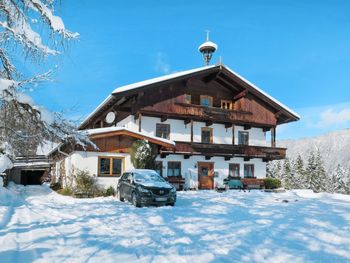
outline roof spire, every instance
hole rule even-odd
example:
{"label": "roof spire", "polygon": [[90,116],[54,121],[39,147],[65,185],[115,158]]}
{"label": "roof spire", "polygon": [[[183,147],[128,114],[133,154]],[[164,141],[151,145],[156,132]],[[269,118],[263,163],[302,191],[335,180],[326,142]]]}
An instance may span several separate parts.
{"label": "roof spire", "polygon": [[217,44],[214,43],[209,40],[209,35],[210,31],[208,30],[206,30],[206,41],[202,44],[199,46],[199,50],[202,54],[205,62],[206,64],[206,66],[208,66],[210,61],[212,57],[212,54],[216,51],[218,47]]}

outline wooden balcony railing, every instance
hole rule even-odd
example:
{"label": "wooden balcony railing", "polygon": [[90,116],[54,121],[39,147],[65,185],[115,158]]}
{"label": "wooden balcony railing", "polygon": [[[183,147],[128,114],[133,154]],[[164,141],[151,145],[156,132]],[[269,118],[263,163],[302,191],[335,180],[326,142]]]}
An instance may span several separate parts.
{"label": "wooden balcony railing", "polygon": [[253,158],[261,158],[267,161],[272,160],[284,159],[286,155],[286,149],[284,148],[269,147],[259,146],[239,145],[219,144],[195,143],[187,142],[176,142],[175,149],[165,148],[161,148],[161,153],[166,154],[177,153],[175,154],[194,155],[202,155],[210,157],[217,156],[227,157],[230,158],[234,157]]}
{"label": "wooden balcony railing", "polygon": [[169,102],[171,103],[151,106],[146,107],[142,110],[140,112],[145,115],[156,116],[165,116],[170,118],[189,119],[206,122],[209,121],[220,123],[231,123],[252,124],[252,125],[256,124],[260,126],[272,126],[276,125],[276,120],[273,115],[257,112],[259,113],[254,114],[250,111],[236,110],[225,109],[214,107],[207,107],[200,105],[189,104],[177,102]]}

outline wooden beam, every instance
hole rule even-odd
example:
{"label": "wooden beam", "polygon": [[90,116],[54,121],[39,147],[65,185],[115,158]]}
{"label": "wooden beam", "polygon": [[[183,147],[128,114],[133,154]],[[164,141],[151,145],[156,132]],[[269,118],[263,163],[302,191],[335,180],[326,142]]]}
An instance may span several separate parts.
{"label": "wooden beam", "polygon": [[141,132],[142,128],[141,130],[142,119],[142,115],[143,114],[139,113],[138,125],[139,127],[139,132]]}
{"label": "wooden beam", "polygon": [[251,158],[249,157],[244,157],[244,161],[250,161]]}
{"label": "wooden beam", "polygon": [[160,156],[162,159],[166,158],[167,155],[169,155],[165,153],[161,153]]}
{"label": "wooden beam", "polygon": [[205,160],[210,160],[212,157],[213,156],[205,156]]}
{"label": "wooden beam", "polygon": [[162,116],[161,118],[161,122],[165,122],[168,118],[167,116]]}
{"label": "wooden beam", "polygon": [[251,129],[251,125],[244,125],[244,130],[248,130]]}
{"label": "wooden beam", "polygon": [[228,161],[233,157],[229,156],[225,156],[224,159],[226,161]]}
{"label": "wooden beam", "polygon": [[245,89],[241,92],[235,96],[234,95],[233,102],[234,102],[238,100],[243,97],[245,97],[248,91],[247,87],[246,89]]}
{"label": "wooden beam", "polygon": [[273,127],[271,130],[271,147],[274,148],[276,147],[276,127]]}
{"label": "wooden beam", "polygon": [[214,80],[216,81],[223,86],[231,90],[232,91],[237,91],[237,87],[222,77],[220,76],[219,76]]}
{"label": "wooden beam", "polygon": [[202,80],[204,83],[208,83],[217,78],[220,73],[220,72],[218,73],[214,73],[209,75],[202,78]]}
{"label": "wooden beam", "polygon": [[184,159],[189,159],[191,155],[186,155],[188,154],[184,155]]}
{"label": "wooden beam", "polygon": [[263,130],[263,132],[266,132],[271,130],[271,128],[269,127],[264,127]]}
{"label": "wooden beam", "polygon": [[235,143],[235,125],[232,125],[232,145],[236,144]]}
{"label": "wooden beam", "polygon": [[193,142],[194,132],[193,121],[191,118],[191,144]]}
{"label": "wooden beam", "polygon": [[211,121],[206,121],[205,124],[207,127],[213,125],[213,121],[209,120]]}
{"label": "wooden beam", "polygon": [[231,123],[225,123],[225,128],[227,129],[233,126],[233,124]]}
{"label": "wooden beam", "polygon": [[184,124],[187,125],[189,123],[191,123],[191,119],[184,119]]}

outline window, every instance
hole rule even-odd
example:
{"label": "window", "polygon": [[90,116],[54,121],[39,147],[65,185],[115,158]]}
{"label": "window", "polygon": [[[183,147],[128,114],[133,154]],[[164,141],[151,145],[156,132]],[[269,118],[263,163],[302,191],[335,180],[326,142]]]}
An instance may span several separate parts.
{"label": "window", "polygon": [[203,127],[201,131],[201,142],[204,143],[211,143],[213,142],[212,129],[213,128]]}
{"label": "window", "polygon": [[234,108],[231,106],[233,105],[232,101],[226,100],[221,100],[221,108],[224,109],[230,109]]}
{"label": "window", "polygon": [[205,95],[201,95],[200,98],[200,104],[203,106],[208,107],[212,107],[213,105],[213,98],[210,96]]}
{"label": "window", "polygon": [[163,165],[162,161],[156,161],[155,164],[155,170],[159,175],[163,177]]}
{"label": "window", "polygon": [[229,166],[229,176],[232,177],[240,177],[240,164],[234,163],[230,163]]}
{"label": "window", "polygon": [[185,94],[184,97],[184,103],[191,104],[191,95],[189,94]]}
{"label": "window", "polygon": [[163,124],[157,123],[156,126],[156,136],[161,138],[168,139],[169,139],[170,133],[170,124]]}
{"label": "window", "polygon": [[181,174],[181,162],[168,162],[168,167],[167,176],[180,176]]}
{"label": "window", "polygon": [[244,177],[247,178],[253,178],[254,176],[254,165],[252,164],[245,164],[244,167]]}
{"label": "window", "polygon": [[242,131],[238,131],[238,144],[241,145],[248,145],[249,139],[249,133],[247,132]]}
{"label": "window", "polygon": [[123,168],[123,158],[107,157],[99,157],[98,168],[98,176],[117,176],[117,177],[121,176]]}

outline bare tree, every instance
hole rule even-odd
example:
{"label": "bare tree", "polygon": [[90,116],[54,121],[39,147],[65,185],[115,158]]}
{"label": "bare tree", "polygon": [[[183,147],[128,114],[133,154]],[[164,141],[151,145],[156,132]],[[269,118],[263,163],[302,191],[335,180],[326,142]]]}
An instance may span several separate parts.
{"label": "bare tree", "polygon": [[85,134],[76,131],[74,124],[66,120],[58,113],[52,114],[40,106],[35,105],[31,97],[27,94],[26,90],[35,86],[39,83],[50,79],[51,71],[34,76],[26,76],[17,70],[18,66],[12,59],[14,55],[20,54],[33,64],[43,63],[48,56],[59,56],[64,50],[66,44],[71,40],[77,39],[79,35],[66,29],[62,20],[59,16],[54,15],[55,0],[0,0],[0,154],[12,155],[22,154],[24,149],[31,149],[44,138],[54,140],[63,140],[74,141],[82,146],[91,143]]}

